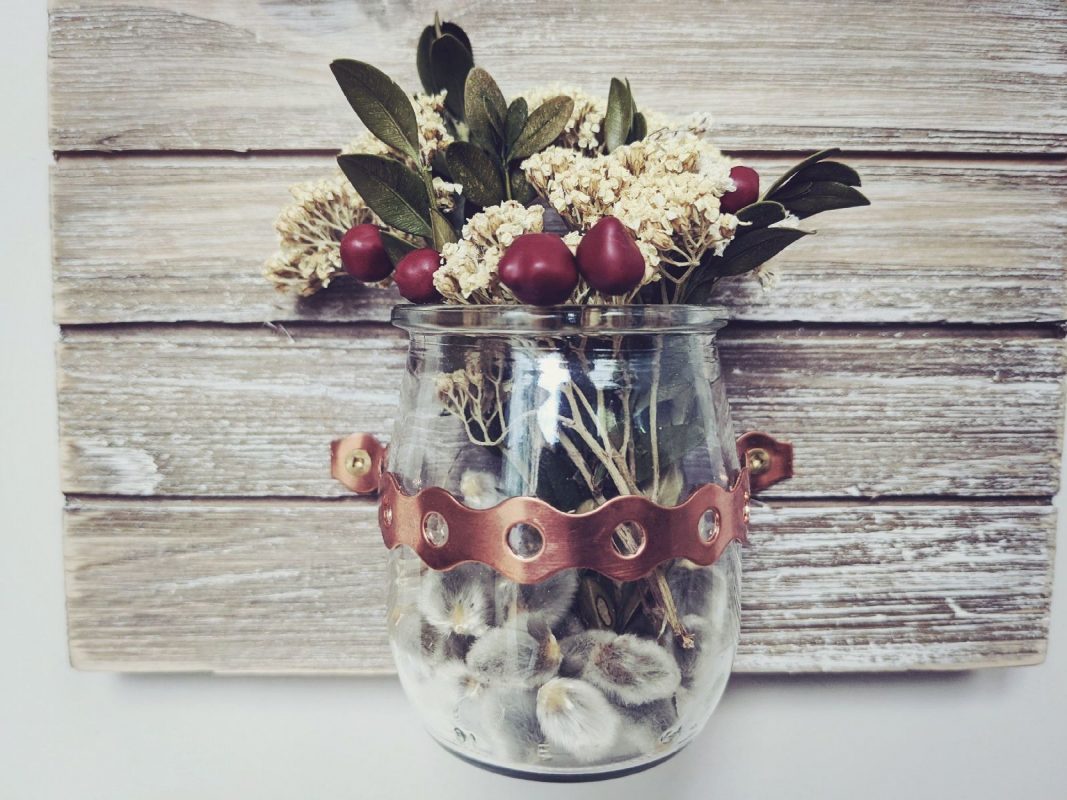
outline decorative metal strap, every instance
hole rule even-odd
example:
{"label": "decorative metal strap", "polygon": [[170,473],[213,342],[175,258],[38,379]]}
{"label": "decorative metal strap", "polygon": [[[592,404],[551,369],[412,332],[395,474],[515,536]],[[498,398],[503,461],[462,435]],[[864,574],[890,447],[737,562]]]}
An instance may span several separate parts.
{"label": "decorative metal strap", "polygon": [[[516,583],[537,583],[564,569],[588,568],[621,582],[642,578],[667,559],[686,558],[704,566],[715,562],[733,540],[746,541],[749,510],[748,469],[742,469],[730,490],[715,484],[703,484],[681,506],[663,507],[640,495],[617,496],[590,512],[575,514],[558,511],[540,498],[512,497],[487,510],[470,509],[441,487],[425,488],[413,496],[404,494],[394,473],[384,473],[378,519],[387,548],[408,545],[432,569],[445,570],[467,561],[483,562]],[[509,545],[509,535],[517,525],[524,525],[523,539],[541,542],[528,557],[519,556]]]}
{"label": "decorative metal strap", "polygon": [[[332,443],[332,473],[347,488],[360,493],[380,493],[379,522],[386,547],[409,546],[432,569],[445,570],[467,561],[481,562],[519,583],[537,583],[564,569],[589,568],[616,580],[631,581],[644,577],[664,561],[682,557],[701,565],[713,564],[732,541],[746,542],[751,494],[792,476],[793,446],[761,432],[748,432],[736,441],[743,467],[729,490],[716,484],[701,485],[680,506],[664,507],[640,495],[619,496],[586,513],[561,512],[537,497],[512,497],[489,509],[470,509],[441,487],[428,487],[411,496],[405,493],[396,474],[382,471],[386,450],[371,434],[355,434]],[[512,547],[521,538],[524,548]]]}

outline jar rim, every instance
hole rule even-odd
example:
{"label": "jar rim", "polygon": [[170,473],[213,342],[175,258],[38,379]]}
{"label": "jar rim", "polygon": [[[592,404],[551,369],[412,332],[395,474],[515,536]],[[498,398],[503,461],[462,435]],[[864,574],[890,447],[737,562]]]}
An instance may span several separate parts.
{"label": "jar rim", "polygon": [[480,334],[562,333],[569,334],[601,334],[611,331],[631,333],[711,333],[723,327],[729,321],[725,307],[676,304],[578,305],[544,307],[521,305],[399,304],[392,309],[391,324],[410,332],[453,333],[466,330]]}

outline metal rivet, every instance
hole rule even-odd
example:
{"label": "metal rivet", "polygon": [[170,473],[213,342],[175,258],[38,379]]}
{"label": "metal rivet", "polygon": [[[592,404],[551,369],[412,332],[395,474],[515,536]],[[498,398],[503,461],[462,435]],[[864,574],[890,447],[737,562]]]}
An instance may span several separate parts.
{"label": "metal rivet", "polygon": [[357,448],[349,452],[346,456],[344,464],[347,472],[354,477],[362,477],[366,475],[370,472],[373,461],[368,451],[364,449]]}
{"label": "metal rivet", "polygon": [[763,448],[752,448],[747,451],[746,455],[747,465],[752,475],[759,475],[764,473],[770,468],[771,460],[770,452]]}

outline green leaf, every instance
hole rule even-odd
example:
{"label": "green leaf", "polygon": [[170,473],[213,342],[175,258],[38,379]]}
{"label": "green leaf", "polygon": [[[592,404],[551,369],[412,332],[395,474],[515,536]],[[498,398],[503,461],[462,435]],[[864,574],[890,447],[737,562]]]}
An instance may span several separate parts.
{"label": "green leaf", "polygon": [[806,158],[790,169],[777,180],[764,194],[764,199],[772,199],[772,195],[790,179],[801,170],[813,164],[832,156],[837,155],[841,152],[839,148],[829,148],[817,152]]}
{"label": "green leaf", "polygon": [[[661,471],[678,462],[690,451],[696,447],[706,445],[702,420],[699,415],[693,415],[692,422],[678,424],[658,425],[657,430],[657,445],[659,453],[659,466]],[[652,479],[652,460],[651,455],[652,447],[651,434],[640,437],[635,444],[635,455],[637,466],[635,477],[640,485]],[[656,407],[662,408],[662,404]]]}
{"label": "green leaf", "polygon": [[537,194],[526,178],[525,174],[517,164],[513,164],[509,171],[509,179],[511,194],[511,199],[516,201],[524,205],[529,206],[537,200]]}
{"label": "green leaf", "polygon": [[625,84],[616,77],[611,80],[606,114],[603,125],[605,144],[609,153],[625,143],[632,126],[634,108],[630,94]]}
{"label": "green leaf", "polygon": [[482,207],[497,205],[504,200],[505,191],[502,177],[497,163],[481,149],[472,143],[457,141],[448,146],[446,153],[446,159],[452,178],[463,186],[463,194],[473,202]]}
{"label": "green leaf", "polygon": [[740,222],[749,223],[743,230],[747,231],[759,228],[763,228],[785,219],[787,213],[786,209],[781,203],[772,201],[759,201],[739,210],[736,216]]}
{"label": "green leaf", "polygon": [[782,204],[797,217],[803,219],[824,211],[845,208],[869,205],[869,200],[854,187],[832,181],[819,181],[807,184],[805,191],[792,197],[781,200]]}
{"label": "green leaf", "polygon": [[460,26],[451,22],[441,22],[435,18],[435,24],[424,28],[418,42],[416,57],[416,65],[421,84],[426,92],[432,94],[441,90],[444,86],[436,80],[431,63],[431,49],[434,42],[437,38],[437,25],[442,34],[449,34],[458,39],[473,56],[473,51],[469,38]]}
{"label": "green leaf", "polygon": [[431,217],[432,229],[432,237],[435,249],[440,251],[445,244],[456,242],[457,238],[455,230],[447,218],[439,211],[435,207],[430,210]]}
{"label": "green leaf", "polygon": [[424,28],[417,43],[416,64],[419,79],[426,93],[434,94],[437,90],[430,62],[430,50],[435,37],[435,28],[431,25]]}
{"label": "green leaf", "polygon": [[351,60],[336,60],[331,65],[331,70],[350,104],[363,123],[376,137],[389,146],[418,160],[419,156],[418,127],[414,110],[407,96],[400,87],[381,71],[367,63]]}
{"label": "green leaf", "polygon": [[854,169],[842,163],[834,161],[823,161],[804,168],[797,173],[796,179],[810,182],[829,181],[841,183],[847,186],[861,186],[861,178]]}
{"label": "green leaf", "polygon": [[475,66],[467,75],[464,92],[465,119],[470,130],[471,140],[491,152],[499,152],[504,142],[506,125],[507,109],[506,101],[497,84],[486,70]]}
{"label": "green leaf", "polygon": [[416,249],[415,245],[386,231],[380,231],[383,245],[394,267],[406,254]]}
{"label": "green leaf", "polygon": [[752,270],[769,260],[790,244],[809,234],[809,232],[797,229],[780,227],[759,229],[736,235],[720,259],[714,257],[709,263],[719,276],[733,276]]}
{"label": "green leaf", "polygon": [[418,175],[403,164],[395,160],[368,154],[349,154],[338,156],[338,163],[344,173],[364,201],[387,225],[417,236],[430,237],[432,233],[430,221],[430,207],[425,185]]}
{"label": "green leaf", "polygon": [[430,49],[430,64],[434,80],[440,89],[447,89],[446,107],[453,116],[463,120],[464,110],[464,88],[467,76],[473,66],[473,57],[471,51],[455,35],[445,34],[433,42]]}
{"label": "green leaf", "polygon": [[506,133],[506,148],[509,152],[521,133],[526,123],[528,116],[528,106],[527,101],[523,98],[519,97],[514,100],[508,108],[505,127]]}
{"label": "green leaf", "polygon": [[509,155],[509,159],[523,159],[550,146],[563,131],[567,124],[573,111],[573,99],[565,96],[557,96],[546,101],[530,114]]}
{"label": "green leaf", "polygon": [[638,112],[633,115],[631,131],[627,139],[627,144],[642,140],[648,135],[647,121],[645,117],[642,113]]}

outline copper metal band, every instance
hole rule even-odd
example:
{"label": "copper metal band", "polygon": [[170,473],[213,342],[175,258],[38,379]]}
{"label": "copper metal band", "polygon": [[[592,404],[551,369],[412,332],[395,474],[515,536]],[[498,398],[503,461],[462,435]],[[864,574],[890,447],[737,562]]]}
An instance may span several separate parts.
{"label": "copper metal band", "polygon": [[[395,475],[385,472],[380,485],[379,521],[386,547],[409,546],[433,570],[447,570],[465,562],[481,562],[518,583],[537,583],[564,569],[589,568],[616,580],[631,581],[644,577],[664,561],[683,557],[703,566],[713,564],[734,540],[746,541],[750,499],[748,469],[742,469],[731,490],[711,483],[699,487],[682,505],[663,507],[642,496],[620,496],[591,511],[579,514],[565,513],[534,497],[512,497],[487,510],[470,509],[441,487],[425,488],[413,496],[403,493]],[[519,558],[508,545],[508,531],[520,522],[536,527],[544,544],[532,558]],[[611,542],[616,527],[624,523],[639,524],[644,541],[634,555],[622,556]],[[440,534],[440,521],[447,523],[448,535],[443,543],[435,545],[432,530]],[[706,513],[708,540],[701,536],[701,521]]]}

